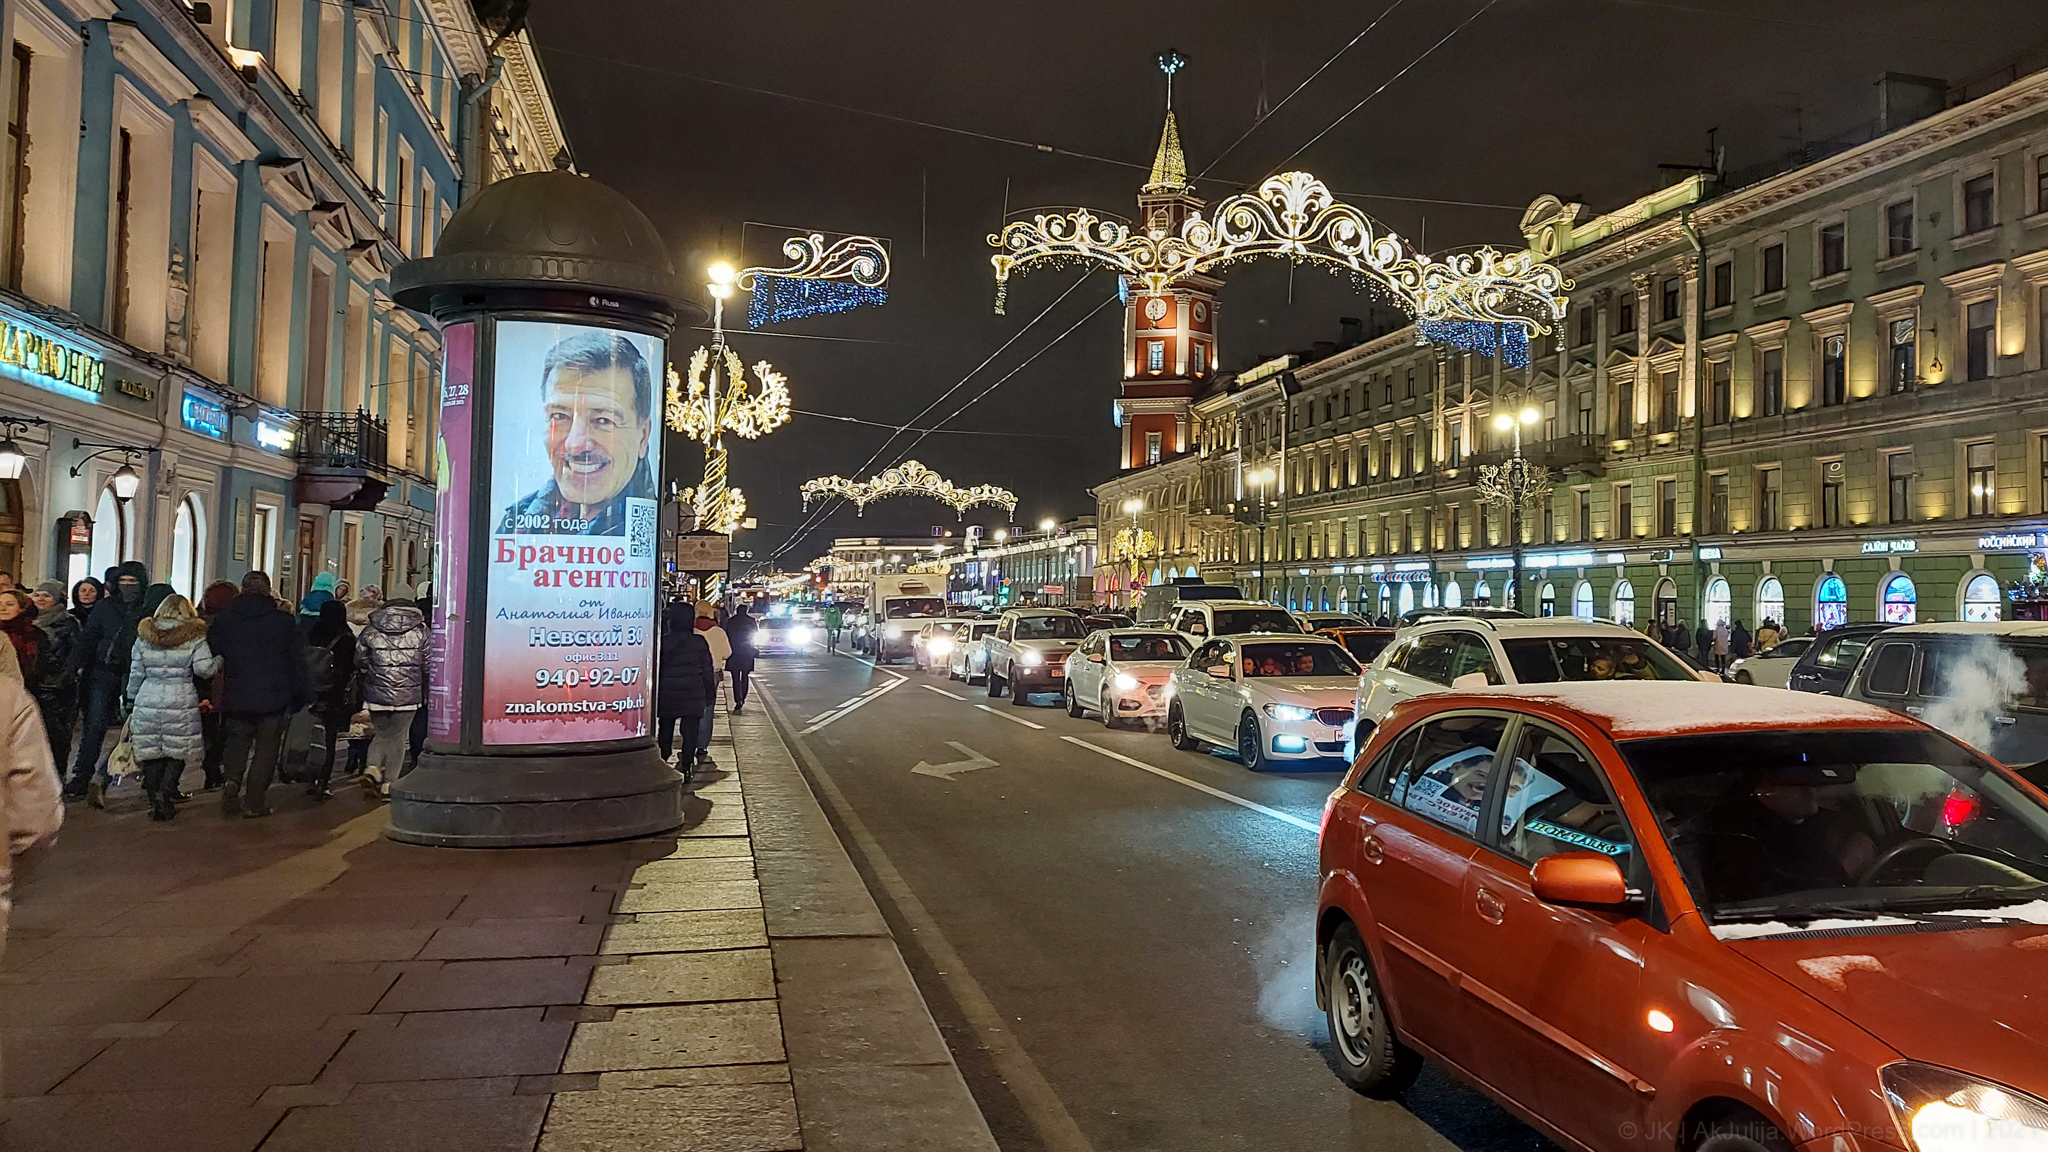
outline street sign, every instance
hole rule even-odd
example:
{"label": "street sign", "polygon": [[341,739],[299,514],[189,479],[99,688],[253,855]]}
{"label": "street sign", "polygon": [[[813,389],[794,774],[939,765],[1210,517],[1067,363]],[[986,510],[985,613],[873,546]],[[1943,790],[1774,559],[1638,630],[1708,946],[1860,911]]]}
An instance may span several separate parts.
{"label": "street sign", "polygon": [[930,776],[953,781],[959,774],[984,768],[998,766],[997,762],[956,741],[946,741],[948,745],[966,757],[966,759],[934,765],[921,760],[910,770],[915,774]]}
{"label": "street sign", "polygon": [[676,539],[676,563],[679,570],[692,572],[722,572],[729,566],[729,536],[713,533],[691,533],[679,535]]}
{"label": "street sign", "polygon": [[1066,586],[1062,584],[1060,585],[1042,585],[1039,590],[1042,595],[1064,595],[1067,590]]}

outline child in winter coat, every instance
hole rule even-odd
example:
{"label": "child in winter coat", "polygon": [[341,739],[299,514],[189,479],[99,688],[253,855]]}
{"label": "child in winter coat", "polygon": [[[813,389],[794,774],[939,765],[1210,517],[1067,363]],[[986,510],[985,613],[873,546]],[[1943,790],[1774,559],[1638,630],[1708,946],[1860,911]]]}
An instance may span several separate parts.
{"label": "child in winter coat", "polygon": [[174,594],[165,598],[152,615],[138,623],[124,694],[130,706],[129,737],[134,755],[141,767],[152,820],[165,821],[174,818],[178,783],[185,768],[200,765],[206,756],[196,679],[211,679],[221,666],[206,641],[208,627],[187,598]]}

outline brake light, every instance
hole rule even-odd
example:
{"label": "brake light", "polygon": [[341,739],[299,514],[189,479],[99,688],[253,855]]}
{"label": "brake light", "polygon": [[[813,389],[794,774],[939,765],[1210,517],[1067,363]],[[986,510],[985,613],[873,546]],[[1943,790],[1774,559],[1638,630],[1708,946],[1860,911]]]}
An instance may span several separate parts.
{"label": "brake light", "polygon": [[1975,818],[1980,810],[1980,801],[1973,796],[1958,792],[1951,792],[1945,799],[1942,806],[1942,816],[1944,824],[1951,828],[1961,827]]}

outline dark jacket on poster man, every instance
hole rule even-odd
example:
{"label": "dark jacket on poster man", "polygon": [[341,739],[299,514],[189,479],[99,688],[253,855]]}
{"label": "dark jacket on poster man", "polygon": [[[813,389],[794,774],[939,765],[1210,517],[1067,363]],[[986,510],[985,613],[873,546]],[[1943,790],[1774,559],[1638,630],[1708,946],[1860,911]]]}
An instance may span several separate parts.
{"label": "dark jacket on poster man", "polygon": [[[96,602],[73,642],[72,663],[75,671],[100,671],[125,679],[138,625],[151,611],[144,606],[149,577],[146,567],[138,561],[126,561],[113,570],[116,579],[108,581],[105,592]],[[125,576],[132,577],[137,581],[130,590],[124,590],[118,579]]]}
{"label": "dark jacket on poster man", "polygon": [[709,646],[703,636],[694,631],[692,618],[687,611],[671,613],[660,648],[657,693],[657,715],[663,717],[692,717],[705,714],[715,696],[718,680]]}
{"label": "dark jacket on poster man", "polygon": [[272,593],[264,590],[243,592],[210,623],[208,645],[223,662],[222,688],[213,706],[227,715],[250,717],[295,713],[314,701],[304,649],[305,641],[292,614],[280,609]]}
{"label": "dark jacket on poster man", "polygon": [[726,621],[723,626],[732,646],[732,653],[725,661],[725,668],[730,671],[749,672],[755,667],[757,622],[742,604]]}

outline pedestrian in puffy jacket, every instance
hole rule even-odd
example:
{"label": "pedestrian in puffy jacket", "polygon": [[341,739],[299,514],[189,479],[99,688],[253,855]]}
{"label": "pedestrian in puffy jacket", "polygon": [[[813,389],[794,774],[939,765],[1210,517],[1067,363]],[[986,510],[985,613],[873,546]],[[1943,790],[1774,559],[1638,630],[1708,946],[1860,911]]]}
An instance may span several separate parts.
{"label": "pedestrian in puffy jacket", "polygon": [[149,612],[144,603],[149,580],[146,567],[138,561],[127,561],[115,567],[105,595],[93,601],[90,613],[76,637],[71,666],[80,679],[83,704],[79,745],[65,793],[66,800],[86,799],[96,807],[103,806],[105,780],[97,771],[108,730],[112,727],[125,682],[138,624]]}
{"label": "pedestrian in puffy jacket", "polygon": [[139,626],[124,694],[130,706],[129,741],[141,769],[152,820],[167,821],[175,817],[179,781],[186,768],[201,765],[206,753],[196,680],[210,679],[222,664],[207,643],[208,625],[184,596],[169,595]]}
{"label": "pedestrian in puffy jacket", "polygon": [[[674,750],[676,767],[687,777],[696,763],[698,749],[696,743],[702,718],[709,710],[717,692],[718,678],[710,648],[704,637],[695,630],[693,615],[687,609],[670,612],[660,650],[657,689],[658,743],[663,759],[668,760]],[[682,738],[680,750],[674,748],[673,738],[679,726]]]}
{"label": "pedestrian in puffy jacket", "polygon": [[355,664],[361,675],[361,691],[374,728],[363,785],[388,799],[390,783],[400,776],[413,713],[424,704],[430,646],[426,620],[417,607],[408,602],[389,602],[371,613],[367,625],[357,637]]}
{"label": "pedestrian in puffy jacket", "polygon": [[278,606],[268,574],[253,570],[241,580],[242,593],[209,624],[208,643],[222,662],[222,678],[212,706],[227,717],[223,767],[222,810],[224,816],[264,817],[271,814],[267,799],[291,716],[313,702],[304,640],[291,613]]}
{"label": "pedestrian in puffy jacket", "polygon": [[41,681],[28,687],[37,702],[52,751],[53,762],[60,765],[68,762],[71,735],[78,711],[78,693],[76,677],[71,673],[71,657],[80,622],[67,610],[65,587],[59,581],[47,581],[37,587],[34,598],[40,610],[35,623],[43,635],[44,654]]}

